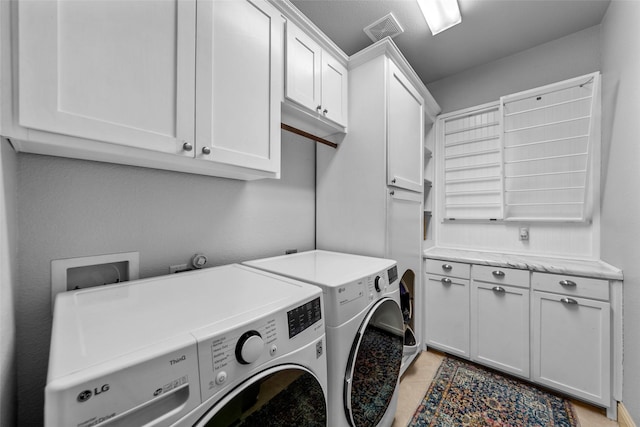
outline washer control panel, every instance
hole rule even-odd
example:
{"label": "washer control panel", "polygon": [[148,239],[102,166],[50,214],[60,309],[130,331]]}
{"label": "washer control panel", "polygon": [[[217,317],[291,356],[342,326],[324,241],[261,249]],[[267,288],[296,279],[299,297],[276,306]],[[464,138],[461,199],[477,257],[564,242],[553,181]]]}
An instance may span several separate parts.
{"label": "washer control panel", "polygon": [[321,309],[321,302],[319,297],[303,305],[297,307],[287,312],[289,336],[289,338],[292,338],[305,330],[322,318]]}
{"label": "washer control panel", "polygon": [[239,326],[234,325],[227,331],[214,337],[208,336],[206,327],[196,333],[200,369],[201,391],[203,401],[228,387],[232,387],[249,376],[252,372],[262,369],[262,365],[276,359],[281,355],[287,354],[316,339],[324,334],[324,324],[322,320],[322,301],[320,295],[303,303]]}

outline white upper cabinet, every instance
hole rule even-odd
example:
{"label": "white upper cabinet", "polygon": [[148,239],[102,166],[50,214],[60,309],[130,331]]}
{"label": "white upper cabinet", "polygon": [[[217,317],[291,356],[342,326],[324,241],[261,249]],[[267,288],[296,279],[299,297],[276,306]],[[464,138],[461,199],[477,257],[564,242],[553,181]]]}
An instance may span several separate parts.
{"label": "white upper cabinet", "polygon": [[407,78],[392,61],[388,61],[388,109],[387,113],[388,129],[388,165],[387,184],[413,191],[421,192],[423,188],[423,149],[424,121],[423,99]]}
{"label": "white upper cabinet", "polygon": [[299,28],[289,21],[287,25],[286,48],[286,74],[285,97],[304,107],[315,114],[317,118],[326,118],[343,127],[347,127],[347,106],[348,78],[347,69],[309,36]]}
{"label": "white upper cabinet", "polygon": [[181,150],[184,143],[193,144],[195,55],[195,1],[19,1],[18,43],[19,77],[19,124],[27,128],[164,152],[190,154]]}
{"label": "white upper cabinet", "polygon": [[47,0],[18,2],[18,73],[16,77],[18,106],[12,138],[18,150],[242,179],[278,177],[280,169],[280,104],[283,80],[283,42],[284,20],[275,7],[263,0],[219,1],[204,0],[90,1]]}
{"label": "white upper cabinet", "polygon": [[282,40],[283,22],[279,12],[262,0],[240,1],[198,1],[197,6],[197,16],[196,123],[196,157],[203,160],[212,161],[278,173],[280,169],[280,95],[282,91]]}

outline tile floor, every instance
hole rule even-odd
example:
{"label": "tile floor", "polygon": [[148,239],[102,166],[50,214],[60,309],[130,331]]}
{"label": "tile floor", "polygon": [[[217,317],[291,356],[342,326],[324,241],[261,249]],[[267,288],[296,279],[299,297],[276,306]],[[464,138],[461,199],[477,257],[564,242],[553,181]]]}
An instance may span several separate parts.
{"label": "tile floor", "polygon": [[[395,418],[392,427],[405,427],[410,421],[417,407],[424,396],[445,354],[430,350],[420,354],[406,371],[401,379],[398,404]],[[580,402],[572,401],[581,427],[607,427],[618,426],[618,423],[607,418],[603,409],[597,408]]]}

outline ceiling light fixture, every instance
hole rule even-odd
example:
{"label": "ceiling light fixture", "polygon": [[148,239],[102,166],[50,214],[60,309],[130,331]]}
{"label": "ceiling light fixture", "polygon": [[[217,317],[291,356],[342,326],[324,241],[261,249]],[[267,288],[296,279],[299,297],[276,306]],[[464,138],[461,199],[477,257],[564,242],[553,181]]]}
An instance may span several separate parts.
{"label": "ceiling light fixture", "polygon": [[457,0],[417,0],[418,4],[433,35],[435,35],[460,23],[462,20]]}

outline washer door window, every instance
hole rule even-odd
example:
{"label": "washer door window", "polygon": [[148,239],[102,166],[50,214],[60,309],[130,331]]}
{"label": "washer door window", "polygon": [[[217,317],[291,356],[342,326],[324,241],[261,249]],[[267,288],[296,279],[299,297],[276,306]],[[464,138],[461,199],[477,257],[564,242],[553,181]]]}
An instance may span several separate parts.
{"label": "washer door window", "polygon": [[387,410],[397,386],[400,372],[403,354],[403,317],[400,308],[396,302],[388,298],[384,298],[374,305],[359,330],[351,350],[345,380],[345,408],[347,416],[352,426],[359,427],[377,426]]}
{"label": "washer door window", "polygon": [[308,370],[302,367],[294,365],[283,365],[265,371],[253,377],[232,391],[214,406],[197,422],[196,427],[202,427],[281,426],[300,426],[325,427],[327,423],[326,399],[321,385],[313,374]]}

